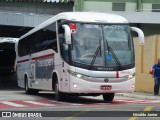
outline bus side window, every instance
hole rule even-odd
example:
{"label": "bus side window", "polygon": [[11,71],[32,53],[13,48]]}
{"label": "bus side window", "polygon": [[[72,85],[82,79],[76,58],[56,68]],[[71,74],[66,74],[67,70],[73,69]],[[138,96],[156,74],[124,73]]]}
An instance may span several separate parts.
{"label": "bus side window", "polygon": [[57,21],[59,22],[58,25],[59,26],[58,29],[58,33],[60,48],[61,54],[63,59],[67,61],[69,61],[69,57],[67,56],[69,56],[68,49],[69,49],[67,44],[65,42],[64,32],[64,28],[62,28],[62,25],[66,23],[63,22],[63,20],[61,21]]}
{"label": "bus side window", "polygon": [[34,45],[35,49],[34,47],[35,51],[36,52],[42,51],[41,50],[40,43],[42,39],[43,33],[42,35],[42,30],[41,30],[37,32],[37,35],[35,35],[35,47]]}
{"label": "bus side window", "polygon": [[69,60],[68,55],[68,49],[69,49],[67,44],[65,42],[64,34],[60,34],[59,37],[60,44],[60,48],[61,54],[64,60],[68,61]]}
{"label": "bus side window", "polygon": [[57,41],[56,31],[55,27],[55,23],[52,24],[48,26],[43,29],[43,36],[44,34],[43,39],[45,42],[46,43],[44,47],[46,48],[44,49],[52,49],[56,52],[58,52]]}
{"label": "bus side window", "polygon": [[[29,41],[28,37],[23,39],[19,42],[18,49],[19,53],[18,51],[20,57],[24,56],[28,54],[29,54],[30,49],[29,46],[30,41]],[[27,39],[27,40],[26,41],[26,39]]]}
{"label": "bus side window", "polygon": [[62,54],[65,60],[68,61],[68,45],[67,44],[63,44],[63,54]]}

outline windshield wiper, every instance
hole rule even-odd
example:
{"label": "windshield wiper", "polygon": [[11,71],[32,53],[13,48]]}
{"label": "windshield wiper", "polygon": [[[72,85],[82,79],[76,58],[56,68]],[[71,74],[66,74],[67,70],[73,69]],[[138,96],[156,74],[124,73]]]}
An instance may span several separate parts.
{"label": "windshield wiper", "polygon": [[122,66],[118,58],[112,48],[112,46],[111,48],[108,44],[108,52],[111,52],[113,56],[114,57],[118,67],[119,68],[120,68],[121,70]]}
{"label": "windshield wiper", "polygon": [[115,59],[117,64],[119,68],[122,68],[122,66],[118,58],[113,50],[110,46],[108,46],[110,51],[111,51],[112,54]]}
{"label": "windshield wiper", "polygon": [[99,45],[96,50],[94,54],[93,58],[90,65],[92,67],[94,63],[99,52],[100,52],[100,56],[101,54],[101,39],[99,39]]}
{"label": "windshield wiper", "polygon": [[114,58],[119,69],[123,68],[122,67],[122,66],[118,58],[113,50],[111,46],[110,47],[106,38],[106,42],[108,51],[109,54],[111,52]]}
{"label": "windshield wiper", "polygon": [[99,45],[96,50],[95,52],[92,60],[90,66],[94,66],[93,65],[99,52],[101,48],[101,45]]}

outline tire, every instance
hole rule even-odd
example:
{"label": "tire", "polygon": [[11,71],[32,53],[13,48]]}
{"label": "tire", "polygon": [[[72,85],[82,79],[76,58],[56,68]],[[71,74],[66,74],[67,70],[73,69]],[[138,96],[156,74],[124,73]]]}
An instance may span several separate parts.
{"label": "tire", "polygon": [[55,88],[54,92],[55,90],[55,100],[57,101],[61,101],[65,98],[64,97],[63,93],[59,91],[59,88],[58,81],[55,85],[54,89]]}
{"label": "tire", "polygon": [[29,78],[25,77],[25,93],[28,94],[37,94],[38,92],[38,90],[30,89],[28,86],[28,79]]}
{"label": "tire", "polygon": [[104,95],[103,93],[103,98],[105,102],[109,102],[113,101],[115,93],[105,93]]}

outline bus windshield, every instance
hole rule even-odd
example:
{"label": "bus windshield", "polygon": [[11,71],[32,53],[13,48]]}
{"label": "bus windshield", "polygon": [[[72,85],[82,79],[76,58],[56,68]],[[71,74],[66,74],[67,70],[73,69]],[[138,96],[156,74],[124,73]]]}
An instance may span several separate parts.
{"label": "bus windshield", "polygon": [[76,29],[73,33],[72,31],[72,40],[71,59],[72,61],[79,64],[87,65],[95,67],[103,67],[107,68],[122,67],[127,65],[134,64],[134,54],[133,41],[130,33],[130,29],[129,25],[125,24],[100,24],[76,23]]}

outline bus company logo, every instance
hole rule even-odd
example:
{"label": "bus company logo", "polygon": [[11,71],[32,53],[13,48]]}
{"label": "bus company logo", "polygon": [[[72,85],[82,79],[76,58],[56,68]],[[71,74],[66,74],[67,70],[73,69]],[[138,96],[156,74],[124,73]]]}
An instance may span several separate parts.
{"label": "bus company logo", "polygon": [[37,59],[38,65],[38,67],[45,67],[54,65],[54,62],[52,58],[48,58],[50,59],[38,60]]}
{"label": "bus company logo", "polygon": [[124,74],[132,74],[132,72],[130,71],[122,71],[119,73]]}
{"label": "bus company logo", "polygon": [[104,82],[108,83],[106,82],[109,82],[109,79],[107,78],[105,78],[104,81]]}
{"label": "bus company logo", "polygon": [[110,71],[115,69],[113,68],[102,68],[98,67],[98,70],[109,70]]}

